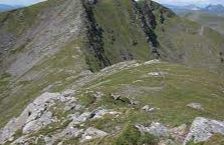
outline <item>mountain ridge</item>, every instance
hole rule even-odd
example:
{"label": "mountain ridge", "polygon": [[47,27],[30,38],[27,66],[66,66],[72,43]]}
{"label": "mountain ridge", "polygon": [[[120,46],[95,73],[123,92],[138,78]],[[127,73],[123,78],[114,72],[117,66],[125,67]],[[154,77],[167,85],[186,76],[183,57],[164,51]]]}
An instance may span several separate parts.
{"label": "mountain ridge", "polygon": [[[123,145],[127,141],[133,141],[133,145],[146,143],[146,139],[151,136],[144,137],[135,126],[151,121],[161,122],[173,126],[191,122],[200,115],[210,118],[223,119],[222,113],[218,108],[223,105],[223,85],[222,78],[224,46],[224,37],[215,31],[211,29],[179,17],[169,9],[157,3],[147,0],[136,1],[132,0],[65,0],[48,0],[48,1],[26,8],[0,14],[0,53],[0,65],[1,69],[0,82],[0,116],[5,116],[0,118],[0,143],[34,143],[33,139],[39,143],[48,144],[60,142],[71,144],[110,144]],[[185,106],[196,101],[206,106],[205,110],[192,110]],[[96,140],[101,135],[105,137],[101,143]],[[127,137],[129,132],[133,133],[133,140]],[[152,136],[151,140],[157,142],[160,138]],[[211,96],[217,99],[213,102],[209,101]],[[155,110],[155,114],[150,114],[150,110]],[[183,138],[176,141],[182,144]],[[119,117],[120,113],[125,118]],[[189,138],[193,137],[189,133]],[[94,134],[97,134],[95,140]]]}

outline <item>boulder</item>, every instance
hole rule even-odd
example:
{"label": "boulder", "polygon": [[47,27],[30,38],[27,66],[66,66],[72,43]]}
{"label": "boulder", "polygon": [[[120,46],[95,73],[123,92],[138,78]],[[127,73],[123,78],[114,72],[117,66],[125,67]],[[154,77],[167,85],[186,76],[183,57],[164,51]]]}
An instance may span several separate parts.
{"label": "boulder", "polygon": [[139,130],[140,132],[144,133],[148,133],[153,135],[157,137],[167,137],[169,136],[169,132],[167,127],[166,127],[160,123],[156,122],[154,122],[148,127],[146,127],[142,125],[136,125],[136,126]]}
{"label": "boulder", "polygon": [[188,132],[188,128],[186,124],[183,124],[179,126],[171,129],[169,130],[171,137],[175,139],[177,141],[182,143],[183,141],[184,143],[184,140]]}
{"label": "boulder", "polygon": [[152,107],[149,105],[144,105],[146,106],[142,107],[142,111],[143,110],[147,112],[153,112],[157,110],[159,110],[159,108]]}
{"label": "boulder", "polygon": [[16,131],[20,129],[22,129],[23,133],[26,134],[34,132],[39,130],[56,121],[56,119],[53,115],[49,110],[52,106],[56,104],[56,100],[57,101],[67,104],[71,104],[76,101],[73,97],[70,97],[74,94],[74,90],[68,90],[61,93],[47,93],[49,92],[44,93],[38,97],[24,109],[22,113],[16,118],[14,118],[6,124],[4,128],[0,130],[0,144],[3,144],[13,137]]}
{"label": "boulder", "polygon": [[209,140],[210,137],[215,134],[220,134],[224,135],[224,122],[222,121],[218,121],[205,118],[201,117],[197,117],[193,122],[191,126],[190,130],[186,138],[185,137],[184,145],[186,145],[189,141],[193,141],[194,143],[203,142]]}
{"label": "boulder", "polygon": [[24,126],[23,129],[23,133],[26,134],[31,133],[35,131],[39,130],[44,127],[53,122],[55,121],[52,119],[52,115],[53,116],[51,112],[44,112],[41,116],[41,117],[35,120],[31,121]]}
{"label": "boulder", "polygon": [[87,129],[86,130],[82,136],[81,141],[79,142],[84,142],[88,140],[94,139],[106,136],[109,134],[105,132],[92,127],[90,127]]}
{"label": "boulder", "polygon": [[199,103],[191,103],[186,106],[197,110],[204,110],[203,106]]}

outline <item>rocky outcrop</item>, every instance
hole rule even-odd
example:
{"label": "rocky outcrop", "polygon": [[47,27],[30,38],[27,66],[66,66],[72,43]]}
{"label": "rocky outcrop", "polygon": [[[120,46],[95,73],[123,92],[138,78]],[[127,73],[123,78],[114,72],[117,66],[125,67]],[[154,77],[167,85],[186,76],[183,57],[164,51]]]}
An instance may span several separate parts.
{"label": "rocky outcrop", "polygon": [[161,109],[159,108],[154,107],[151,105],[144,105],[146,106],[142,107],[142,111],[143,110],[150,113]]}
{"label": "rocky outcrop", "polygon": [[13,119],[7,123],[5,127],[1,130],[0,135],[0,144],[2,144],[6,142],[15,135],[16,131],[20,130],[21,128],[23,134],[27,134],[38,131],[39,130],[54,122],[57,122],[57,118],[53,116],[53,115],[50,109],[54,104],[55,106],[55,102],[58,101],[70,104],[69,102],[71,101],[75,101],[76,100],[70,96],[75,92],[73,91],[66,91],[62,93],[45,93],[38,97],[31,103],[26,107],[19,117]]}
{"label": "rocky outcrop", "polygon": [[[47,56],[52,56],[59,51],[64,47],[79,37],[83,31],[83,21],[82,16],[84,12],[81,2],[79,0],[57,1],[53,2],[52,0],[44,3],[44,5],[37,5],[34,11],[30,11],[26,8],[17,10],[9,13],[1,25],[0,29],[1,39],[0,41],[5,41],[1,47],[0,52],[5,49],[3,57],[2,65],[1,69],[8,72],[14,76],[21,76],[43,60]],[[11,20],[16,18],[17,22],[16,24],[10,24],[10,29],[8,23],[15,23]],[[26,19],[30,19],[28,23]],[[48,9],[44,9],[45,6]]]}
{"label": "rocky outcrop", "polygon": [[224,135],[224,122],[222,121],[213,120],[201,117],[197,117],[193,122],[191,126],[190,130],[184,142],[184,145],[186,145],[189,141],[193,141],[195,143],[207,141],[211,137],[215,134],[220,134]]}
{"label": "rocky outcrop", "polygon": [[108,135],[109,134],[105,132],[97,129],[95,128],[89,127],[91,128],[86,129],[86,131],[82,134],[81,141],[82,142],[88,141],[89,140],[98,138],[103,137]]}
{"label": "rocky outcrop", "polygon": [[142,125],[136,125],[136,126],[139,130],[139,131],[143,133],[145,132],[153,135],[157,137],[167,137],[169,136],[169,132],[168,128],[163,125],[162,124],[157,122],[153,122],[149,127],[146,127]]}

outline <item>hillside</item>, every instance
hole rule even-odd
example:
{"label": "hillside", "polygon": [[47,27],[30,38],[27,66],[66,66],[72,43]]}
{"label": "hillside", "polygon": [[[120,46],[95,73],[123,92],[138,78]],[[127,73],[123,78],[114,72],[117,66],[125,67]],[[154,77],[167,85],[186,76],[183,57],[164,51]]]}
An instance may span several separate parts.
{"label": "hillside", "polygon": [[[173,136],[171,140],[177,144],[181,144],[192,139],[190,128],[191,124],[195,117],[202,117],[223,120],[223,113],[221,109],[224,103],[223,96],[223,69],[224,37],[216,31],[175,15],[172,11],[157,3],[147,0],[134,1],[130,0],[49,0],[26,8],[0,14],[0,117],[0,125],[2,129],[0,133],[0,144],[53,144],[61,142],[63,144],[110,144],[122,145],[132,141],[132,145],[143,144],[150,140],[153,145],[168,139],[166,132],[164,138],[157,134],[150,134],[143,135],[135,126],[141,125],[146,126],[151,122],[160,122],[167,131],[182,124],[186,124],[185,130],[181,135]],[[221,131],[210,140],[206,139],[199,141],[217,142],[223,136]],[[193,109],[187,105],[194,102],[201,104],[203,109]],[[100,140],[96,139],[103,136]]]}
{"label": "hillside", "polygon": [[221,33],[222,34],[224,34],[224,17],[222,16],[220,16],[215,14],[211,14],[203,12],[199,12],[196,11],[192,12],[182,13],[181,15],[186,18],[196,22],[200,24],[211,28]]}

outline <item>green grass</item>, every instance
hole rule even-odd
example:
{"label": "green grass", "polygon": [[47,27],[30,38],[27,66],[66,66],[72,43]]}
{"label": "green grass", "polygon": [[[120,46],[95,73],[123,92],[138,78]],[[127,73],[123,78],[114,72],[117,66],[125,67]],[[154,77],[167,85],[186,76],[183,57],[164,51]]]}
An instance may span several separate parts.
{"label": "green grass", "polygon": [[39,13],[45,10],[55,6],[60,3],[60,1],[56,2],[52,0],[49,0],[49,1],[42,3],[41,3],[24,8],[8,12],[5,12],[0,14],[0,22],[1,22],[4,29],[5,30],[12,33],[17,36],[21,35],[24,32],[35,24],[41,23],[40,22]]}
{"label": "green grass", "polygon": [[[122,108],[127,111],[127,118],[119,121],[124,122],[128,120],[135,122],[147,122],[147,120],[152,120],[161,122],[175,126],[185,123],[190,124],[195,117],[201,116],[218,119],[224,119],[222,114],[224,113],[220,108],[224,105],[224,99],[222,91],[220,88],[223,84],[221,78],[217,78],[216,74],[208,72],[202,69],[195,69],[186,67],[179,65],[171,65],[166,63],[164,64],[159,64],[141,67],[135,69],[125,70],[111,76],[102,79],[92,84],[87,86],[95,91],[102,91],[105,95],[102,100],[98,104],[94,104],[94,107],[103,105],[104,106],[115,109]],[[133,98],[141,103],[137,106],[133,106],[135,109],[129,112],[130,105],[126,103],[117,102],[110,97],[110,93],[118,93],[125,89],[125,86],[133,86],[142,93],[138,94],[133,94],[133,96],[128,96],[129,98]],[[141,107],[148,104],[152,104],[156,107],[161,109],[149,115],[143,112],[141,114]],[[198,102],[204,105],[205,111],[199,111],[186,107],[187,103],[188,104],[192,102]],[[163,71],[168,73],[168,76],[158,78],[147,76],[147,72],[156,72],[158,71]],[[95,88],[90,87],[101,81],[107,82]],[[158,90],[150,90],[150,87],[162,87]],[[137,80],[141,80],[143,81],[132,84]],[[124,92],[123,97],[127,97]]]}
{"label": "green grass", "polygon": [[103,38],[105,53],[112,63],[115,63],[125,59],[121,57],[126,57],[126,59],[130,59],[132,54],[135,59],[141,59],[145,60],[149,59],[149,53],[150,53],[148,45],[146,40],[145,35],[141,29],[141,25],[139,20],[136,20],[135,16],[133,12],[133,6],[131,5],[131,1],[125,0],[121,1],[115,0],[100,0],[93,8],[93,13],[94,11],[95,18],[100,27],[104,30],[103,34]]}
{"label": "green grass", "polygon": [[180,15],[183,16],[185,18],[189,19],[198,23],[212,28],[218,32],[221,32],[219,33],[224,34],[223,27],[224,29],[224,18],[223,16],[219,16],[215,14],[213,14],[202,12],[186,12]]}
{"label": "green grass", "polygon": [[158,143],[158,142],[157,138],[152,135],[148,134],[141,134],[138,129],[133,126],[134,125],[126,124],[121,132],[117,137],[114,142],[114,145],[140,145],[144,144],[151,145],[157,145]]}

